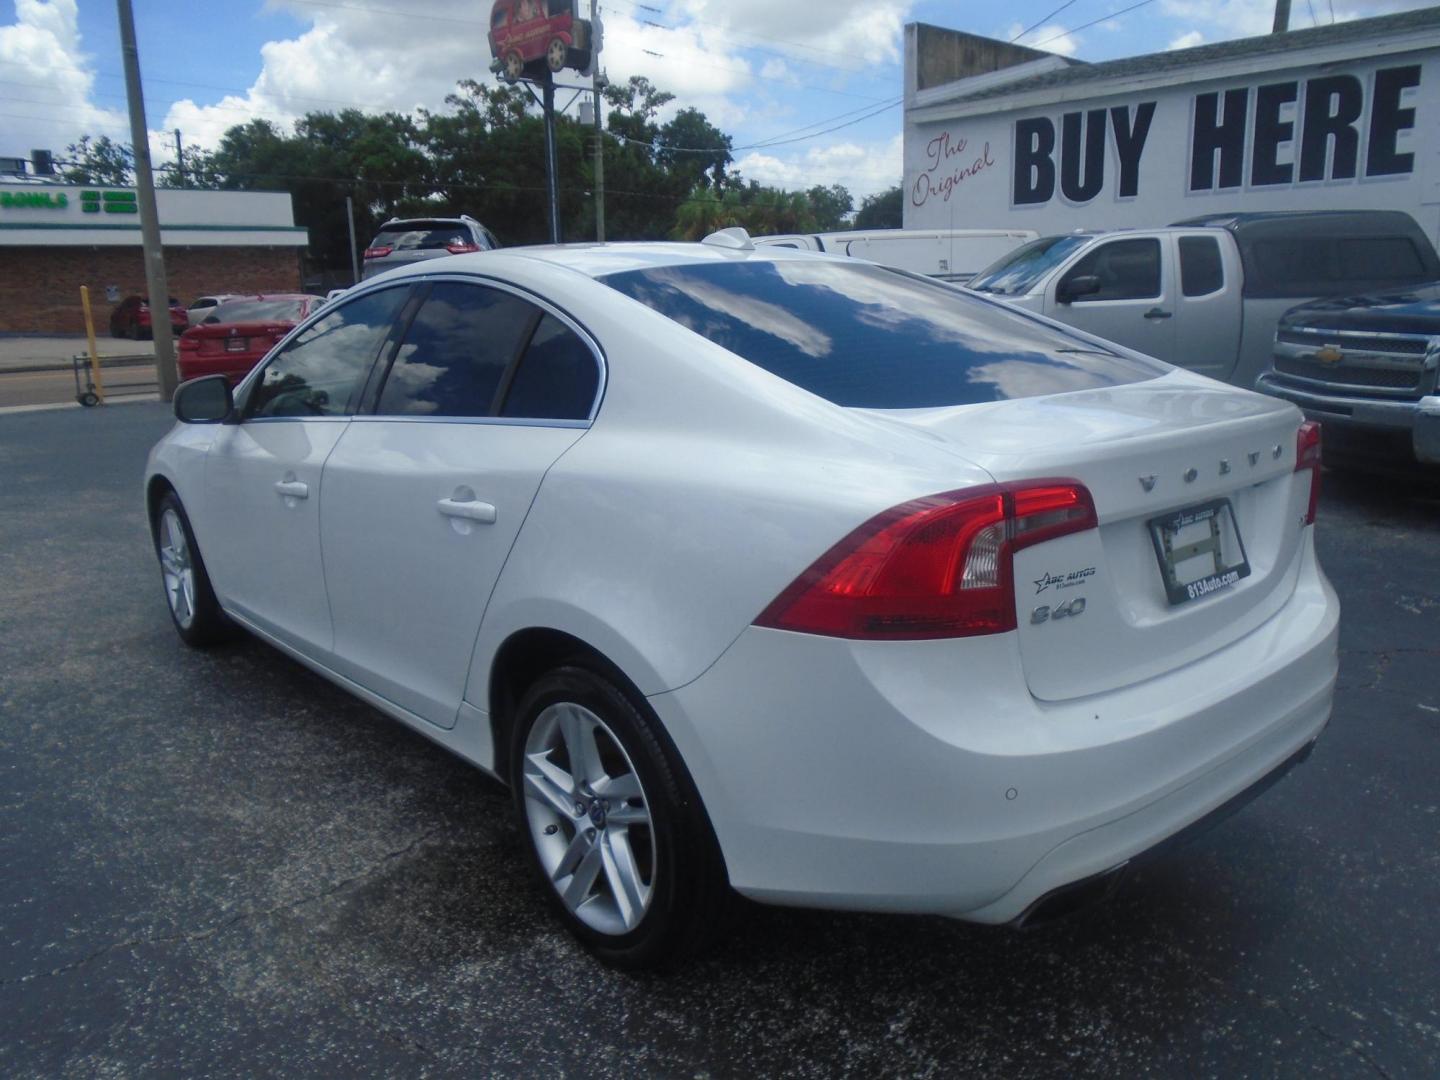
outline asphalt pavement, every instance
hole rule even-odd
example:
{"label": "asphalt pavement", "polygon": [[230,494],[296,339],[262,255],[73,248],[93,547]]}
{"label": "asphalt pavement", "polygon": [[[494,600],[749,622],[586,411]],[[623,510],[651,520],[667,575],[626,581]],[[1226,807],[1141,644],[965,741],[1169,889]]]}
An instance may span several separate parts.
{"label": "asphalt pavement", "polygon": [[749,908],[722,946],[679,975],[627,977],[597,965],[554,924],[526,868],[507,794],[473,769],[252,639],[207,653],[185,649],[169,624],[142,513],[140,483],[146,449],[170,424],[163,405],[0,415],[0,1074],[9,1077],[176,1075],[470,1076],[484,1074],[607,1076],[1292,1075],[1430,1077],[1440,1072],[1440,533],[1440,484],[1326,476],[1319,537],[1322,559],[1343,600],[1341,681],[1332,724],[1309,761],[1232,819],[1140,872],[1109,904],[1025,934],[946,921]]}

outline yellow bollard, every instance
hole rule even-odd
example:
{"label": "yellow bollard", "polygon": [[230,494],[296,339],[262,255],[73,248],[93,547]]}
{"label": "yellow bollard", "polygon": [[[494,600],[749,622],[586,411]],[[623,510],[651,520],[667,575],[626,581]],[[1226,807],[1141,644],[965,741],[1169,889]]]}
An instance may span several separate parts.
{"label": "yellow bollard", "polygon": [[88,347],[94,390],[102,405],[106,401],[98,354],[89,295],[88,286],[82,285],[80,289],[81,299],[86,328]]}

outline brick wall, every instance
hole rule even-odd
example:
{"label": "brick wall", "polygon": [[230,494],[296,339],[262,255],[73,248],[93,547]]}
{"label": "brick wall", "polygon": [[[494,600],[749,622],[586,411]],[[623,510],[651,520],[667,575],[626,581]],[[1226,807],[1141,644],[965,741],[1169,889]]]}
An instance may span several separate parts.
{"label": "brick wall", "polygon": [[[47,333],[84,333],[84,325],[78,287],[88,285],[98,335],[108,335],[108,318],[113,305],[106,300],[106,286],[117,285],[121,297],[146,294],[143,259],[140,247],[56,247],[0,247],[0,332]],[[299,291],[301,284],[299,249],[254,247],[167,247],[164,253],[170,293],[186,305],[198,296],[221,292],[250,293]]]}

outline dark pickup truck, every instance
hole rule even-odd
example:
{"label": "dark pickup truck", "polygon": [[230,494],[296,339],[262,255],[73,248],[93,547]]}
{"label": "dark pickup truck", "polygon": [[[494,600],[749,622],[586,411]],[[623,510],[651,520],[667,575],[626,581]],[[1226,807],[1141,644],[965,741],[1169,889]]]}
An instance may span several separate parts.
{"label": "dark pickup truck", "polygon": [[1363,295],[1312,301],[1289,310],[1277,324],[1272,367],[1257,378],[1256,389],[1293,402],[1325,426],[1327,457],[1390,457],[1412,457],[1423,464],[1440,465],[1440,392],[1437,388],[1437,371],[1440,367],[1440,282]]}

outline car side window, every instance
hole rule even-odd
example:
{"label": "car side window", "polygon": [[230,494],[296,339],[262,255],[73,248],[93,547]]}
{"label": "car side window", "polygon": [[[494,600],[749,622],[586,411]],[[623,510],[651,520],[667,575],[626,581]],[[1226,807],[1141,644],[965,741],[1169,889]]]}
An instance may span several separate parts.
{"label": "car side window", "polygon": [[377,291],[336,307],[310,325],[270,360],[249,395],[245,415],[249,418],[343,415],[349,412],[377,354],[410,290],[408,284]]}
{"label": "car side window", "polygon": [[1159,240],[1152,238],[1136,238],[1104,242],[1086,254],[1065,276],[1063,284],[1080,277],[1092,275],[1099,278],[1100,287],[1097,292],[1076,298],[1075,303],[1113,300],[1158,298],[1161,294],[1161,265]]}
{"label": "car side window", "polygon": [[1183,295],[1187,297],[1206,296],[1223,288],[1223,268],[1219,244],[1214,236],[1183,236],[1178,240],[1181,286]]}
{"label": "car side window", "polygon": [[489,417],[501,379],[535,325],[540,310],[510,292],[478,285],[455,282],[436,283],[421,305],[393,359],[378,400],[376,414],[394,416]]}
{"label": "car side window", "polygon": [[599,384],[599,370],[596,358],[589,346],[572,330],[557,318],[547,313],[540,321],[518,366],[500,411],[501,416],[514,418],[564,420],[584,420],[590,417]]}

